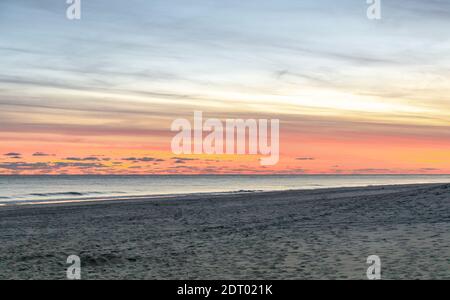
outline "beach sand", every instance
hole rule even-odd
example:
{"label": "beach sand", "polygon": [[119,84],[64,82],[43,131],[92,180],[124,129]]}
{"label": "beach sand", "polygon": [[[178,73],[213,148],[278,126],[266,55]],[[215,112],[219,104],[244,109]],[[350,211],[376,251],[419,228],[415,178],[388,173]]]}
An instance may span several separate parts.
{"label": "beach sand", "polygon": [[382,279],[450,279],[450,184],[419,185],[374,187],[211,195],[188,195],[171,198],[128,200],[31,206],[0,206],[0,279],[66,279],[66,260],[69,255],[80,255],[83,279],[366,279],[367,258],[370,254],[381,257]]}

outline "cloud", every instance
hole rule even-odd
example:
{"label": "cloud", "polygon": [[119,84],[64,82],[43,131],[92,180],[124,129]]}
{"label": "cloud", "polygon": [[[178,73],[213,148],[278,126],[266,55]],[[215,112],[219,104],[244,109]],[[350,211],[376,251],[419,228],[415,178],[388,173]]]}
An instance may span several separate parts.
{"label": "cloud", "polygon": [[84,158],[76,157],[68,157],[64,160],[75,161],[99,161],[101,160],[97,157],[93,156],[88,156],[90,157],[82,157]]}
{"label": "cloud", "polygon": [[22,159],[22,155],[21,153],[13,152],[9,152],[11,153],[7,153],[3,155],[11,159]]}
{"label": "cloud", "polygon": [[32,156],[37,157],[43,157],[50,156],[54,156],[54,154],[49,154],[41,152],[36,152],[32,154]]}
{"label": "cloud", "polygon": [[174,160],[173,164],[184,164],[189,161],[196,161],[200,159],[190,158],[176,157],[172,157],[171,160]]}
{"label": "cloud", "polygon": [[169,173],[172,169],[172,171],[182,169],[183,171],[187,171],[196,172],[202,171],[203,170],[199,168],[194,166],[174,166],[176,167],[172,167],[168,169]]}
{"label": "cloud", "polygon": [[294,169],[290,169],[285,173],[294,174],[302,174],[306,172],[307,171],[306,169],[298,168],[292,168]]}
{"label": "cloud", "polygon": [[97,163],[86,163],[76,162],[72,163],[62,162],[49,163],[43,162],[28,163],[26,162],[6,162],[4,163],[0,163],[0,169],[8,170],[13,171],[40,171],[44,172],[59,171],[65,168],[75,168],[85,170],[87,169],[98,168],[98,169],[107,168],[105,165]]}
{"label": "cloud", "polygon": [[21,153],[14,152],[11,152],[3,154],[4,156],[8,156],[12,157],[17,156],[21,156]]}
{"label": "cloud", "polygon": [[158,159],[151,157],[142,157],[138,158],[134,157],[129,157],[127,158],[123,158],[121,159],[125,161],[140,162],[158,162],[163,161],[162,159]]}
{"label": "cloud", "polygon": [[143,167],[139,166],[132,166],[127,169],[140,169]]}
{"label": "cloud", "polygon": [[391,173],[392,171],[391,169],[383,168],[363,168],[361,169],[355,169],[352,171],[359,173],[383,173],[381,172],[387,173]]}
{"label": "cloud", "polygon": [[195,161],[199,159],[190,158],[174,157],[170,158],[173,160],[191,161]]}
{"label": "cloud", "polygon": [[58,168],[74,167],[79,168],[103,168],[107,167],[106,165],[99,163],[82,163],[78,162],[74,163],[58,162],[54,163],[49,165]]}
{"label": "cloud", "polygon": [[0,163],[0,169],[4,169],[14,171],[21,171],[40,170],[48,170],[52,168],[46,163],[35,163],[15,162],[8,162],[6,163]]}
{"label": "cloud", "polygon": [[311,160],[315,160],[315,158],[309,157],[300,157],[296,158],[296,160],[305,161]]}

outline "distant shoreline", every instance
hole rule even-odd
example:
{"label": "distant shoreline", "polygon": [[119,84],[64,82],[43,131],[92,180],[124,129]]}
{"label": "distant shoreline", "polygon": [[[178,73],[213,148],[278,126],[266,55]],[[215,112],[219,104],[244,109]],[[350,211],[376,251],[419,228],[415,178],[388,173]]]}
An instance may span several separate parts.
{"label": "distant shoreline", "polygon": [[393,190],[415,188],[425,188],[450,184],[450,183],[431,183],[409,184],[371,185],[340,187],[320,187],[296,189],[276,190],[248,190],[216,192],[183,193],[175,194],[143,195],[116,197],[104,197],[52,200],[38,200],[34,202],[26,202],[6,204],[0,204],[0,209],[5,208],[33,207],[46,206],[59,206],[82,205],[84,204],[89,205],[107,203],[129,203],[134,202],[157,201],[182,200],[188,200],[193,198],[200,199],[213,199],[227,197],[251,195],[254,196],[274,194],[281,197],[283,194],[300,193],[304,193],[310,191],[316,191],[320,193],[329,193],[347,191],[359,191],[368,192],[374,190],[380,193]]}

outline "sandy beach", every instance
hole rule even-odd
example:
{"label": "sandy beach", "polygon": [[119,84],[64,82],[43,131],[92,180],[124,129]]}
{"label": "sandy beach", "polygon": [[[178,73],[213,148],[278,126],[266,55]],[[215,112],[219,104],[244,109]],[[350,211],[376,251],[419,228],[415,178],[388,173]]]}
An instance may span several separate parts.
{"label": "sandy beach", "polygon": [[0,207],[0,279],[66,279],[66,260],[69,255],[78,255],[81,259],[83,279],[366,279],[367,259],[368,255],[378,255],[382,260],[382,279],[450,279],[450,184],[430,184],[426,185],[412,185],[273,192],[236,193],[211,195],[187,195],[174,198],[166,198],[41,205],[9,206]]}

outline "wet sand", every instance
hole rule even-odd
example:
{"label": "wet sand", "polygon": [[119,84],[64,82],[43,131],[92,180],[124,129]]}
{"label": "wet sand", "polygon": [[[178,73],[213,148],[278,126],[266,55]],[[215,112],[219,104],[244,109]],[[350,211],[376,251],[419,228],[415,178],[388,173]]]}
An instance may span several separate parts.
{"label": "wet sand", "polygon": [[77,255],[81,257],[82,279],[366,279],[366,260],[369,255],[378,255],[381,259],[383,279],[450,279],[450,184],[414,185],[373,187],[212,195],[191,195],[168,198],[129,200],[25,206],[0,207],[0,279],[66,279],[66,260],[69,255]]}

